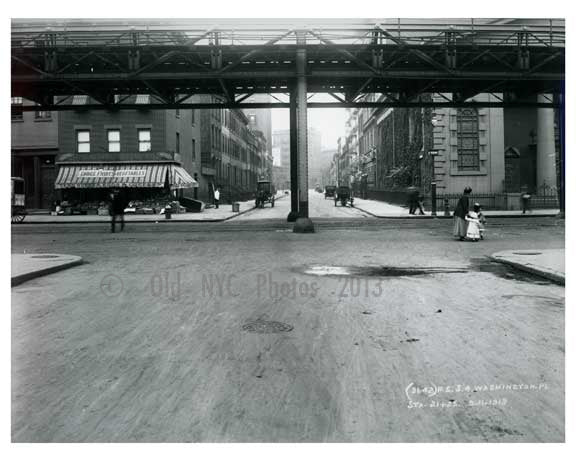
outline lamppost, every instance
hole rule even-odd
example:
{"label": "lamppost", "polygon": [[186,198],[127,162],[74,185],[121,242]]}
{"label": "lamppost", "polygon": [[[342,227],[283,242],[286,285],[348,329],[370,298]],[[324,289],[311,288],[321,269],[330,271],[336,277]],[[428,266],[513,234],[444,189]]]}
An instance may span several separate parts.
{"label": "lamppost", "polygon": [[431,215],[436,217],[437,213],[436,192],[435,169],[435,156],[439,154],[437,150],[431,150],[427,152],[432,158],[432,166],[431,189]]}
{"label": "lamppost", "polygon": [[[437,213],[437,199],[436,201],[437,192],[436,188],[437,186],[435,178],[435,156],[439,154],[438,150],[429,150],[428,154],[431,158],[432,167],[431,176],[431,215],[436,217]],[[433,115],[430,121],[432,126],[432,144],[433,146],[434,133],[434,129],[438,121],[434,114]]]}

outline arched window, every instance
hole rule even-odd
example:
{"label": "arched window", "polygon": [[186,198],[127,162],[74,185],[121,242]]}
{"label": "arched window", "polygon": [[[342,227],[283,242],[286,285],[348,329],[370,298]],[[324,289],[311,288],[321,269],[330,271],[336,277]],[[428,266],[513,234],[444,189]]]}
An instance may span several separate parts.
{"label": "arched window", "polygon": [[458,171],[478,171],[480,166],[479,151],[479,134],[478,111],[474,108],[466,108],[462,109],[458,109],[457,116],[458,161]]}

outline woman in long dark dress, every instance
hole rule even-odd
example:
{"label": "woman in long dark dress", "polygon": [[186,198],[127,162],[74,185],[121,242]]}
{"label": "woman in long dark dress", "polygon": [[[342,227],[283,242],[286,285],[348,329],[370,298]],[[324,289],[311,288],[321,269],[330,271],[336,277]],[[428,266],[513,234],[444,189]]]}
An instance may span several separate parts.
{"label": "woman in long dark dress", "polygon": [[454,236],[458,238],[462,241],[466,239],[467,228],[468,224],[466,220],[466,217],[469,211],[469,196],[472,191],[471,187],[466,187],[463,194],[460,198],[455,209],[454,214]]}

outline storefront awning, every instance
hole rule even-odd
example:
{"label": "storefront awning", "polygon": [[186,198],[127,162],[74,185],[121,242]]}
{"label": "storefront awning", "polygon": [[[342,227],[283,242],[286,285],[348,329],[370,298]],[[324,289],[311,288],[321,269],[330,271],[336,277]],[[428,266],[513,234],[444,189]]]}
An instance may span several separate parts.
{"label": "storefront awning", "polygon": [[188,172],[184,168],[175,165],[171,165],[170,168],[169,179],[170,187],[174,189],[178,189],[193,188],[198,187],[198,182],[192,178]]}
{"label": "storefront awning", "polygon": [[160,188],[165,186],[167,172],[170,165],[164,164],[151,164],[149,165],[107,165],[103,166],[87,165],[61,165],[55,184],[55,189],[78,188]]}

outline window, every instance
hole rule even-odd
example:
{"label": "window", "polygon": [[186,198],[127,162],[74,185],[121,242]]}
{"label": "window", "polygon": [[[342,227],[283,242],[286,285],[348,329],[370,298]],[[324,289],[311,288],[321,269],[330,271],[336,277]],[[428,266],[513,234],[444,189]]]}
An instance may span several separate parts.
{"label": "window", "polygon": [[150,129],[139,129],[138,132],[138,140],[139,152],[147,152],[151,151],[151,134]]}
{"label": "window", "polygon": [[191,111],[191,122],[193,126],[195,123],[195,111],[193,108]]}
{"label": "window", "polygon": [[23,104],[23,99],[20,97],[13,97],[11,98],[12,110],[12,115],[11,117],[12,121],[18,121],[23,120],[23,112],[22,108]]}
{"label": "window", "polygon": [[51,119],[51,112],[49,111],[36,111],[35,114],[35,119],[38,120],[47,120]]}
{"label": "window", "polygon": [[148,94],[137,94],[136,97],[135,104],[150,104],[150,95]]}
{"label": "window", "polygon": [[120,130],[115,129],[113,130],[107,130],[108,146],[108,152],[120,152]]}
{"label": "window", "polygon": [[88,102],[88,96],[86,95],[74,95],[72,101],[72,105],[86,105]]}
{"label": "window", "polygon": [[177,132],[176,135],[176,153],[180,153],[180,133]]}
{"label": "window", "polygon": [[458,171],[478,171],[480,166],[479,151],[479,137],[478,114],[477,110],[473,108],[468,108],[464,109],[458,109],[457,116],[458,159]]}
{"label": "window", "polygon": [[77,148],[77,153],[90,153],[90,130],[76,130]]}
{"label": "window", "polygon": [[196,143],[194,137],[192,140],[192,160],[196,161]]}

